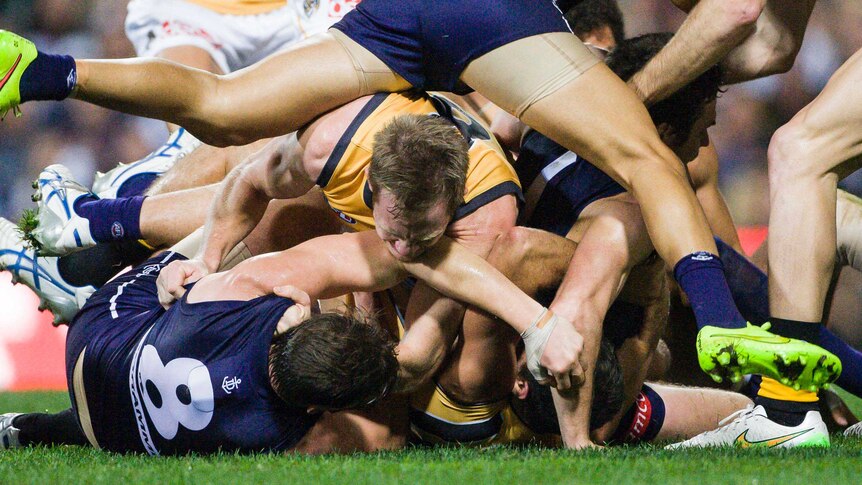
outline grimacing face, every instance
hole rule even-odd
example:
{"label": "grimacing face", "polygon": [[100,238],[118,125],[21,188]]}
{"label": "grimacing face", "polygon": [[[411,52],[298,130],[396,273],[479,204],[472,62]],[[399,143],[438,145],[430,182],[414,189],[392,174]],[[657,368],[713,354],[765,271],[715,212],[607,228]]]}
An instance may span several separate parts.
{"label": "grimacing face", "polygon": [[448,225],[451,221],[451,217],[447,212],[445,203],[441,201],[420,217],[415,220],[408,220],[403,214],[392,214],[395,207],[395,199],[387,190],[382,189],[375,196],[373,215],[378,236],[386,243],[389,250],[396,259],[403,261],[413,260],[439,241],[444,234]]}

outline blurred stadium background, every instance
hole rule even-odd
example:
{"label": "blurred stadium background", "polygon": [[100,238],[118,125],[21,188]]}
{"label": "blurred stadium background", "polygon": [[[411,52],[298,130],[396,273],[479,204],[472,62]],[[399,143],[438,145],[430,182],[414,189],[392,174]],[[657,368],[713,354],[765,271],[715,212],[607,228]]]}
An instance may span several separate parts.
{"label": "blurred stadium background", "polygon": [[[718,126],[711,130],[722,162],[720,183],[737,224],[750,227],[744,234],[752,236],[747,246],[756,246],[765,234],[761,228],[768,220],[766,150],[771,134],[818,93],[834,70],[862,44],[862,2],[818,2],[803,45],[792,72],[730,88],[719,103]],[[30,206],[30,183],[44,166],[54,163],[67,164],[78,179],[89,185],[96,170],[108,170],[120,162],[136,161],[165,140],[167,130],[162,122],[126,116],[74,101],[61,103],[38,103],[25,105],[23,118],[8,117],[0,127],[0,216],[16,221],[22,210]],[[0,28],[23,33],[44,50],[87,58],[119,58],[135,56],[123,30],[127,0],[0,0]],[[7,273],[0,275],[0,390],[65,388],[62,357],[65,330],[53,331],[49,315],[36,312],[37,300],[24,286],[11,287]],[[619,0],[626,22],[628,36],[649,32],[675,30],[684,16],[666,0]],[[862,175],[857,174],[844,182],[846,187],[857,194],[862,192]],[[856,293],[842,298],[859,300]]]}

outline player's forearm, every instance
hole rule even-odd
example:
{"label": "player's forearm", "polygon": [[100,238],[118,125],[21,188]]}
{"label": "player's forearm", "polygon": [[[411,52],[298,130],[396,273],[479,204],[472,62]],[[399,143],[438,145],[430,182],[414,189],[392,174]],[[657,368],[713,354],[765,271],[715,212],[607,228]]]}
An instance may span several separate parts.
{"label": "player's forearm", "polygon": [[579,331],[583,339],[583,348],[579,358],[584,369],[584,382],[580,387],[564,394],[560,394],[558,390],[552,389],[556,411],[560,425],[560,429],[563,442],[567,448],[581,448],[593,445],[590,439],[590,417],[594,384],[594,374],[602,338],[601,320],[598,324]]}
{"label": "player's forearm", "polygon": [[738,236],[735,225],[725,200],[718,187],[719,165],[718,155],[714,144],[710,143],[707,147],[701,148],[697,158],[687,165],[696,195],[703,209],[711,229],[714,234],[732,247],[738,252],[742,253],[741,243]]}
{"label": "player's forearm", "polygon": [[733,49],[754,32],[756,19],[762,9],[762,0],[701,0],[691,11],[686,20],[667,45],[639,72],[633,76],[629,82],[647,106],[665,99],[724,58]]}
{"label": "player's forearm", "polygon": [[220,191],[213,200],[208,218],[205,226],[204,243],[199,256],[211,271],[215,271],[229,251],[252,231],[264,214],[270,199],[253,183],[247,180],[247,171],[242,167],[238,167],[225,178]]}
{"label": "player's forearm", "polygon": [[464,318],[464,306],[459,302],[439,295],[439,293],[423,282],[419,282],[412,291],[405,316],[408,327],[398,346],[399,376],[396,388],[397,392],[409,392],[430,379],[440,367],[457,336]]}
{"label": "player's forearm", "polygon": [[629,302],[644,306],[643,320],[639,334],[626,340],[617,352],[617,357],[622,369],[624,388],[624,400],[618,418],[626,412],[640,390],[649,370],[651,360],[656,351],[659,340],[664,333],[667,324],[669,309],[669,292],[662,262],[656,261],[647,266],[639,266],[635,269],[624,290],[624,294],[636,294],[646,297],[646,301],[634,300]]}
{"label": "player's forearm", "polygon": [[541,305],[527,295],[486,261],[450,239],[444,237],[437,245],[423,255],[418,261],[402,263],[405,270],[427,283],[445,295],[498,316],[520,333],[526,330],[543,309]]}
{"label": "player's forearm", "polygon": [[596,326],[600,328],[604,315],[620,288],[623,280],[629,269],[631,256],[624,230],[620,230],[620,221],[610,219],[597,219],[591,225],[578,245],[554,300],[549,308],[555,313],[573,322],[578,332],[589,331]]}
{"label": "player's forearm", "polygon": [[717,186],[711,186],[702,190],[698,190],[696,194],[703,208],[709,224],[714,234],[741,254],[744,254],[736,228],[728,207],[723,196],[719,191]]}
{"label": "player's forearm", "polygon": [[557,413],[561,436],[565,447],[577,449],[589,447],[593,445],[589,435],[590,394],[592,390],[592,385],[586,383],[580,387],[563,395],[555,388],[551,389],[555,407]]}

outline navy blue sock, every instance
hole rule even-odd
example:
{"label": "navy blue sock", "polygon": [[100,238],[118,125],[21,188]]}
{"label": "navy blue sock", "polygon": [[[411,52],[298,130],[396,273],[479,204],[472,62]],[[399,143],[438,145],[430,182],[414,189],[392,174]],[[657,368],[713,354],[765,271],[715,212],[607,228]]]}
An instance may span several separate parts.
{"label": "navy blue sock", "polygon": [[715,240],[724,269],[725,277],[733,298],[744,318],[752,323],[761,324],[769,320],[768,285],[768,276],[746,258],[716,236]]}
{"label": "navy blue sock", "polygon": [[19,88],[22,102],[37,100],[63,100],[70,95],[77,82],[77,73],[75,61],[71,56],[59,55],[51,55],[39,52],[37,56],[22,74]]}
{"label": "navy blue sock", "polygon": [[799,339],[816,344],[836,355],[842,361],[842,372],[835,384],[857,396],[862,396],[862,353],[848,344],[819,322],[805,322],[776,318],[771,319],[772,326],[771,331],[782,336]]}
{"label": "navy blue sock", "polygon": [[719,257],[705,251],[700,251],[689,255],[681,259],[674,267],[674,277],[688,298],[699,328],[709,325],[727,328],[738,328],[745,327],[746,322],[736,307],[724,275],[723,266]]}
{"label": "navy blue sock", "polygon": [[107,242],[129,240],[137,240],[142,238],[139,225],[141,210],[145,195],[125,198],[111,199],[98,199],[94,197],[82,197],[75,201],[75,208],[76,212],[90,221],[90,230],[93,237],[97,242]]}

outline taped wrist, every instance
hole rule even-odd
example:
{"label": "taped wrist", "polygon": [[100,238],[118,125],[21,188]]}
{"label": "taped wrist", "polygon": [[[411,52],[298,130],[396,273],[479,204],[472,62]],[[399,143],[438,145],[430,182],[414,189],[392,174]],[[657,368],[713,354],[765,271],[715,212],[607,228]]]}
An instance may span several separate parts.
{"label": "taped wrist", "polygon": [[527,367],[530,372],[537,381],[542,382],[547,379],[549,375],[547,371],[540,363],[540,361],[550,336],[556,326],[559,319],[551,312],[547,308],[543,308],[543,310],[530,326],[520,334],[524,342]]}

